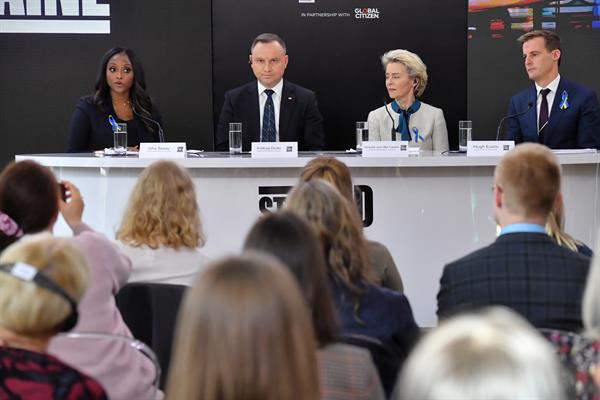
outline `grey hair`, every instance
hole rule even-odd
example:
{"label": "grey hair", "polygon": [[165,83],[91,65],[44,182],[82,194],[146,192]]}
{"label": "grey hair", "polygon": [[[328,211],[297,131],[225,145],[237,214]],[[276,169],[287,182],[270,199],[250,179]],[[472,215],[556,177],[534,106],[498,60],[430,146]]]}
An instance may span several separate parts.
{"label": "grey hair", "polygon": [[287,52],[286,45],[282,38],[277,35],[278,34],[270,33],[262,33],[257,36],[253,41],[251,45],[250,53],[251,53],[255,46],[259,43],[267,43],[276,42],[280,44],[283,49],[285,55]]}
{"label": "grey hair", "polygon": [[586,335],[596,339],[600,339],[600,253],[600,236],[599,234],[594,252],[594,255],[592,259],[583,298],[582,313],[583,321]]}
{"label": "grey hair", "polygon": [[401,49],[394,50],[390,50],[381,56],[381,61],[385,72],[385,70],[389,63],[399,63],[404,65],[410,78],[418,80],[416,87],[414,89],[414,93],[416,97],[420,97],[423,93],[427,85],[428,79],[427,68],[426,66],[418,55],[407,50]]}
{"label": "grey hair", "polygon": [[447,400],[451,399],[484,400],[544,399],[566,400],[566,393],[562,383],[561,366],[550,344],[529,325],[524,319],[508,309],[494,306],[478,314],[465,314],[448,320],[432,331],[418,344],[406,362],[399,381],[396,399]]}

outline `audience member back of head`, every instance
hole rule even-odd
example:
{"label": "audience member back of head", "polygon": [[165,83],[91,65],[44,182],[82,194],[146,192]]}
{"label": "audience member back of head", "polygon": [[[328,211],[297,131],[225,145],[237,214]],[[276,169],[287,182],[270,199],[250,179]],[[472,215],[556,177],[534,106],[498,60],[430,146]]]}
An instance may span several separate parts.
{"label": "audience member back of head", "polygon": [[319,387],[316,359],[316,347],[311,323],[305,302],[295,281],[286,268],[273,258],[263,255],[246,253],[240,257],[233,257],[215,261],[199,276],[194,285],[188,290],[179,314],[174,354],[170,370],[167,389],[168,398],[183,400],[209,399],[232,400],[277,400],[284,399],[317,400],[319,396]]}
{"label": "audience member back of head", "polygon": [[322,400],[375,400],[385,398],[378,374],[368,351],[357,347],[339,343],[337,317],[328,285],[326,267],[319,241],[310,225],[299,216],[289,211],[281,211],[277,213],[267,213],[256,222],[248,234],[244,246],[245,250],[261,251],[276,256],[292,273],[299,284],[308,305],[319,346],[318,361]]}
{"label": "audience member back of head", "polygon": [[427,334],[415,348],[406,362],[398,383],[396,400],[526,400],[567,400],[562,383],[560,365],[550,345],[523,319],[508,309],[496,307],[477,314],[469,314],[457,316],[444,322]]}

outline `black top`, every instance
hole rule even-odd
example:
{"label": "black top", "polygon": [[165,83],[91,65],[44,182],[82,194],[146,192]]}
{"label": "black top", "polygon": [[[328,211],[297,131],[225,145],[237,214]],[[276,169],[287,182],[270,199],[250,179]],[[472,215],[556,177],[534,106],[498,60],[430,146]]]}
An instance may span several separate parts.
{"label": "black top", "polygon": [[[154,123],[147,121],[148,125],[152,126],[152,130],[148,130],[142,119],[135,115],[133,119],[129,121],[124,121],[119,119],[111,104],[107,104],[108,113],[102,112],[93,102],[93,96],[85,96],[80,99],[72,116],[70,126],[67,152],[88,152],[113,147],[114,143],[113,138],[113,132],[110,124],[108,120],[109,115],[113,115],[116,121],[120,123],[127,123],[127,140],[128,146],[137,146],[141,142],[159,142],[158,127]],[[162,125],[162,119],[156,107],[153,105],[152,114],[152,119],[158,122]]]}

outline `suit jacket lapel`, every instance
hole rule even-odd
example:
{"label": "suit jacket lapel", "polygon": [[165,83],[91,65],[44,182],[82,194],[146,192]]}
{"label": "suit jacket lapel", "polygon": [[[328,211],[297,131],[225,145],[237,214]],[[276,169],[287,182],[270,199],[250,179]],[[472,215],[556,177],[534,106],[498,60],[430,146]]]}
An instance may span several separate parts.
{"label": "suit jacket lapel", "polygon": [[551,133],[558,124],[561,118],[565,111],[560,109],[560,104],[562,100],[562,94],[564,90],[568,92],[567,87],[568,86],[565,80],[561,77],[557,91],[554,98],[548,123],[548,133]]}
{"label": "suit jacket lapel", "polygon": [[530,102],[533,104],[533,110],[526,114],[527,122],[530,129],[527,135],[524,131],[523,134],[524,138],[529,137],[533,139],[537,142],[538,135],[537,124],[538,119],[537,106],[537,91],[535,85],[532,85],[527,96],[527,103],[523,103],[523,107],[522,110],[515,110],[518,112],[524,111],[528,106]]}
{"label": "suit jacket lapel", "polygon": [[279,141],[288,141],[285,139],[290,137],[289,127],[290,129],[290,120],[293,113],[294,108],[296,104],[296,100],[293,88],[290,87],[284,79],[284,81],[280,105],[279,128]]}
{"label": "suit jacket lapel", "polygon": [[[258,88],[256,80],[253,84],[249,85],[247,90],[247,94],[249,98],[250,110],[248,121],[250,125],[248,128],[251,133],[252,137],[251,141],[258,142],[260,141],[260,109],[258,97]],[[242,127],[244,132],[246,130]]]}

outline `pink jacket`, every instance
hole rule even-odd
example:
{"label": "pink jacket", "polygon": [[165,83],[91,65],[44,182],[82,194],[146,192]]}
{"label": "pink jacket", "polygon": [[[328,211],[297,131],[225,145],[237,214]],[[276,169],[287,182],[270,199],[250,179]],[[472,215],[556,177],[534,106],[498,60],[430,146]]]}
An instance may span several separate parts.
{"label": "pink jacket", "polygon": [[[51,341],[48,352],[98,380],[102,385],[111,400],[151,399],[154,392],[153,383],[155,373],[153,363],[141,353],[123,343],[113,340],[56,338]],[[74,331],[103,332],[132,337],[131,332],[124,322],[116,305],[114,296],[128,280],[131,268],[131,262],[118,248],[103,235],[94,231],[88,226],[82,223],[74,231],[73,242],[86,258],[90,271],[89,287],[78,305],[79,319]],[[159,391],[155,397],[162,400],[163,394]]]}

